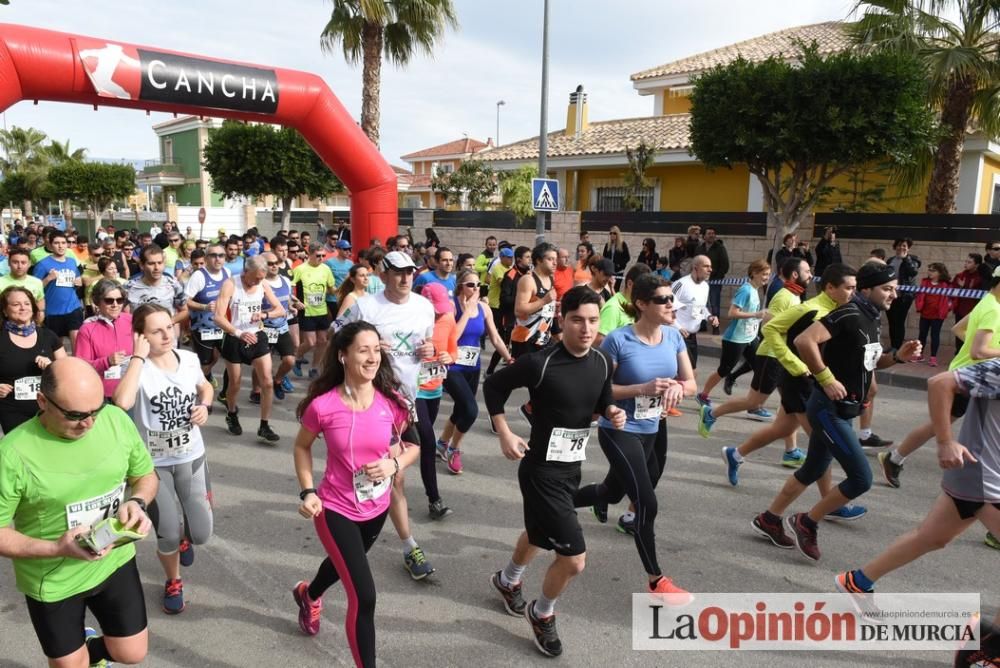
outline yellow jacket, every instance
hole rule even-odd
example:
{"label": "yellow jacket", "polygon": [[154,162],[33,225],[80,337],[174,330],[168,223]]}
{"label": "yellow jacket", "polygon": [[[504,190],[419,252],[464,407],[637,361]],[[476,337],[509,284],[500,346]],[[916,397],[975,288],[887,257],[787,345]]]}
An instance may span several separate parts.
{"label": "yellow jacket", "polygon": [[788,345],[787,336],[790,329],[804,316],[811,313],[813,322],[825,316],[831,311],[838,307],[837,303],[824,292],[813,298],[787,309],[776,316],[765,325],[763,331],[764,340],[768,344],[771,353],[791,376],[797,377],[807,374],[809,370],[805,363],[795,355]]}

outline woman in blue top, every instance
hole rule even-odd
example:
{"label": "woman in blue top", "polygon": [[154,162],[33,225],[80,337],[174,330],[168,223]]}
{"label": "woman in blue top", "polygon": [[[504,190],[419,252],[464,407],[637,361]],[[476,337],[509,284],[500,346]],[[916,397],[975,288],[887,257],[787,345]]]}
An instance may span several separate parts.
{"label": "woman in blue top", "polygon": [[759,259],[751,263],[748,269],[749,280],[738,289],[730,305],[728,313],[729,324],[722,336],[722,350],[718,369],[709,376],[701,393],[697,397],[700,404],[711,405],[710,393],[723,378],[727,377],[741,359],[746,348],[757,336],[766,311],[761,309],[759,290],[770,279],[770,266],[765,259]]}
{"label": "woman in blue top", "polygon": [[477,392],[480,382],[480,343],[485,332],[488,336],[494,347],[504,361],[509,364],[512,360],[509,352],[496,328],[491,311],[485,303],[481,303],[479,291],[480,283],[478,273],[472,269],[464,269],[458,273],[454,298],[457,318],[458,352],[456,363],[452,365],[442,387],[454,401],[453,411],[437,444],[438,456],[446,462],[450,472],[457,475],[463,471],[460,447],[461,441],[478,417]]}
{"label": "woman in blue top", "polygon": [[626,411],[627,419],[623,430],[614,429],[608,420],[600,418],[598,431],[599,443],[609,462],[611,471],[602,483],[581,487],[574,500],[576,507],[592,506],[599,520],[606,521],[608,504],[617,503],[626,493],[635,506],[634,538],[637,551],[648,576],[648,592],[665,595],[669,603],[683,605],[690,601],[692,596],[662,575],[656,556],[654,525],[657,512],[657,502],[653,481],[660,476],[654,449],[659,420],[686,395],[693,395],[696,390],[694,375],[683,338],[673,325],[675,318],[673,295],[670,286],[661,276],[646,274],[636,279],[626,311],[636,322],[613,331],[604,339],[601,348],[614,362],[613,395],[617,406]]}

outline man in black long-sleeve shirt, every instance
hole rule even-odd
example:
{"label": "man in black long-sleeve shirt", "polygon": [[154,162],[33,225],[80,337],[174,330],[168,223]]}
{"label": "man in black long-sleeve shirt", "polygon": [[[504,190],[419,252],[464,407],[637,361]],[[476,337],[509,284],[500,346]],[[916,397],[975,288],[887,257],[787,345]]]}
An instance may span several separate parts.
{"label": "man in black long-sleeve shirt", "polygon": [[[508,566],[494,573],[491,579],[509,614],[528,618],[537,648],[546,656],[559,656],[563,648],[555,628],[554,601],[584,568],[586,547],[574,506],[574,497],[579,487],[593,413],[606,416],[618,429],[625,425],[625,413],[613,404],[611,380],[614,365],[604,352],[591,348],[598,332],[600,297],[584,285],[570,289],[562,298],[562,342],[518,358],[514,364],[488,377],[483,389],[487,408],[499,436],[503,455],[513,461],[520,460],[518,478],[523,499],[525,530],[520,536]],[[517,387],[527,387],[533,408],[530,436],[527,443],[511,431],[504,416],[504,404]],[[521,592],[522,574],[539,549],[553,550],[557,553],[544,578],[541,597],[526,605]]]}

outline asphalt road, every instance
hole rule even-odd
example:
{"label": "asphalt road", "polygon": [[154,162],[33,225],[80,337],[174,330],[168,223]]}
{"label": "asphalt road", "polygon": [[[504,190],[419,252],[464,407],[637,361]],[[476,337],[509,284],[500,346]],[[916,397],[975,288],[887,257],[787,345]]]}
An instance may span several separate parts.
{"label": "asphalt road", "polygon": [[[163,579],[151,539],[139,544],[139,561],[150,618],[149,666],[319,666],[352,665],[343,630],[345,606],[342,589],[334,587],[327,593],[321,633],[313,639],[300,635],[290,589],[298,579],[310,579],[324,554],[309,522],[299,518],[291,452],[295,431],[294,405],[303,392],[298,391],[278,404],[271,424],[283,439],[275,446],[255,442],[256,407],[243,407],[244,438],[229,436],[219,410],[205,429],[216,507],[216,536],[197,549],[195,565],[183,572],[188,610],[173,618],[159,610]],[[729,486],[719,448],[736,443],[759,424],[743,418],[721,420],[709,441],[697,436],[694,401],[688,401],[684,417],[670,420],[670,448],[667,471],[658,489],[660,512],[657,522],[659,560],[667,575],[692,592],[831,592],[835,572],[861,564],[922,518],[938,491],[939,475],[932,449],[921,450],[908,462],[901,490],[890,489],[879,480],[862,502],[872,510],[866,518],[850,524],[824,523],[819,534],[823,560],[813,565],[794,551],[779,550],[750,532],[749,521],[766,505],[790,471],[779,466],[781,446],[776,444],[756,454],[742,469],[740,486]],[[542,663],[524,620],[507,616],[488,582],[489,574],[505,564],[522,523],[515,464],[505,460],[482,418],[466,439],[463,475],[451,476],[442,464],[438,469],[442,496],[455,512],[442,522],[430,521],[417,467],[408,472],[407,489],[414,534],[438,572],[425,582],[413,582],[402,567],[402,548],[389,522],[370,554],[379,594],[376,616],[379,663],[390,666],[504,666]],[[558,628],[566,650],[558,663],[574,666],[714,666],[730,664],[738,657],[724,652],[639,652],[631,650],[631,592],[641,591],[645,578],[631,539],[614,530],[613,521],[622,508],[612,508],[612,522],[600,526],[589,512],[580,512],[588,546],[587,568],[557,604]],[[985,532],[977,525],[949,547],[882,580],[880,591],[980,592],[995,574],[999,554],[981,544]],[[741,652],[738,663],[748,666],[950,666],[950,653],[816,653],[788,652]],[[0,666],[44,666],[21,596],[14,590],[12,568],[4,564],[0,584]],[[877,399],[876,431],[885,438],[898,439],[927,412],[923,393],[884,387]],[[588,450],[584,481],[602,479],[606,465],[594,438]],[[526,572],[525,593],[534,598],[549,558],[541,556]],[[992,614],[997,604],[994,592],[984,592],[984,606]],[[808,491],[793,510],[805,509],[816,496]],[[528,427],[518,415],[511,423],[526,437]],[[323,466],[322,446],[315,451],[317,473]]]}

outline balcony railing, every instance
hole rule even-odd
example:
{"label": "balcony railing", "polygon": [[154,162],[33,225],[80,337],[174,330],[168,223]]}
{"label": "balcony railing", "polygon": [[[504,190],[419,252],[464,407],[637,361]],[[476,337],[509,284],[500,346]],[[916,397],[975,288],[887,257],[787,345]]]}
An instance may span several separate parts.
{"label": "balcony railing", "polygon": [[157,160],[148,160],[144,162],[142,173],[145,175],[173,175],[184,176],[182,164],[175,159],[169,161]]}

